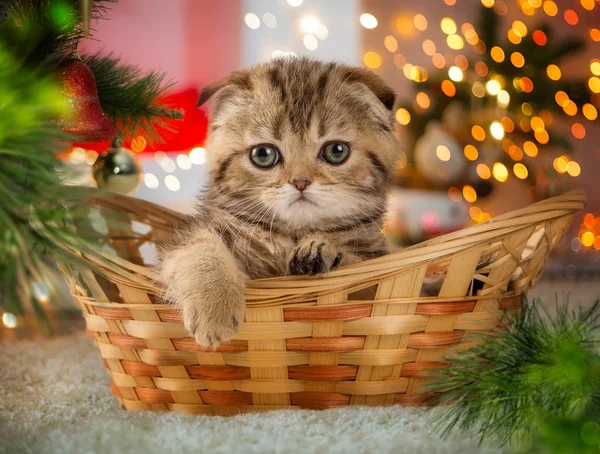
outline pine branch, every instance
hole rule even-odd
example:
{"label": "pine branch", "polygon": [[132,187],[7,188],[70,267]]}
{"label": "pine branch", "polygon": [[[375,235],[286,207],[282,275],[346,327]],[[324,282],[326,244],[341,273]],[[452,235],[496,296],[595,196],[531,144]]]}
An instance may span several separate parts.
{"label": "pine branch", "polygon": [[[440,419],[438,429],[445,437],[452,432],[477,432],[481,441],[488,440],[500,446],[519,439],[537,439],[537,445],[544,444],[552,452],[564,452],[557,448],[556,439],[565,436],[564,426],[578,425],[577,438],[570,441],[581,445],[580,431],[583,424],[590,421],[600,422],[600,353],[594,345],[593,339],[600,329],[600,299],[588,309],[570,313],[567,306],[557,307],[556,315],[550,316],[539,300],[530,305],[526,304],[506,330],[483,338],[482,343],[470,350],[456,353],[448,357],[450,366],[434,373],[428,390],[441,393],[442,401],[450,404]],[[582,449],[569,452],[586,452]],[[549,426],[558,431],[548,431]],[[556,429],[561,424],[564,429]]]}
{"label": "pine branch", "polygon": [[169,120],[182,118],[182,113],[158,101],[174,83],[164,81],[166,75],[152,71],[145,74],[136,66],[120,65],[120,58],[111,54],[107,56],[93,55],[83,57],[83,61],[88,65],[95,75],[99,97],[103,109],[121,128],[121,133],[124,138],[130,138],[142,131],[149,141],[160,141],[159,129],[169,132],[173,129]]}

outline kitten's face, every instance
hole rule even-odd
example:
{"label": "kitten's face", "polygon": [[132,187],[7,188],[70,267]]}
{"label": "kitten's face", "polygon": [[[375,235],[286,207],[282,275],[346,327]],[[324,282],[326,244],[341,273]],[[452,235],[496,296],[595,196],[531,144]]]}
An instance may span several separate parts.
{"label": "kitten's face", "polygon": [[212,192],[219,205],[251,219],[265,223],[282,222],[293,228],[334,227],[338,224],[350,224],[381,215],[385,208],[385,197],[398,147],[394,132],[394,119],[391,109],[395,97],[378,77],[366,70],[302,59],[279,59],[241,73],[235,73],[224,81],[203,91],[203,98],[216,93],[207,149],[211,158]]}

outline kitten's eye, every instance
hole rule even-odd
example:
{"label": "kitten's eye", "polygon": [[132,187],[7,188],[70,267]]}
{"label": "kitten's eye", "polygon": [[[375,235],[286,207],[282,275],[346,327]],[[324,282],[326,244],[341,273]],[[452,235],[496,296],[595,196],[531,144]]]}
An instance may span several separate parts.
{"label": "kitten's eye", "polygon": [[253,163],[257,166],[261,168],[266,168],[273,167],[279,160],[279,152],[275,146],[266,144],[268,145],[259,145],[252,148],[250,152],[250,158]]}
{"label": "kitten's eye", "polygon": [[337,165],[341,164],[346,161],[350,153],[350,148],[348,144],[340,142],[332,142],[327,144],[322,148],[321,153],[321,158],[327,162],[333,165]]}

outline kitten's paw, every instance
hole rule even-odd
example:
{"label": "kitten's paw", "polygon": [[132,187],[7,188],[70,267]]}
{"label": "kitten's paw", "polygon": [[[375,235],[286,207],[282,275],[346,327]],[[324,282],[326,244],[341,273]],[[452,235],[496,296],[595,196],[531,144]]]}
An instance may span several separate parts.
{"label": "kitten's paw", "polygon": [[216,349],[222,343],[231,340],[238,331],[243,322],[245,305],[243,298],[238,301],[203,303],[199,301],[191,304],[184,304],[183,319],[184,325],[196,342],[203,347]]}
{"label": "kitten's paw", "polygon": [[302,242],[290,255],[289,266],[289,272],[293,275],[312,275],[324,273],[335,270],[340,264],[343,258],[343,253],[326,241],[319,241],[318,239]]}

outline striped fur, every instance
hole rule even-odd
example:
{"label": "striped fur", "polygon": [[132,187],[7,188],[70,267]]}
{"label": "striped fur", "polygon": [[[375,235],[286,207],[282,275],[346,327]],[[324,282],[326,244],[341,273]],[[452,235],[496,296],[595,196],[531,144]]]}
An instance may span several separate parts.
{"label": "striped fur", "polygon": [[[393,104],[395,95],[378,77],[366,69],[299,58],[275,60],[234,74],[203,89],[199,104],[212,100],[211,122],[206,146],[209,156],[211,184],[202,195],[193,222],[178,233],[172,244],[164,249],[160,272],[167,287],[167,297],[182,307],[185,324],[200,344],[214,346],[232,337],[243,319],[243,280],[289,274],[316,274],[387,253],[387,245],[381,230],[391,172],[398,148],[394,132]],[[280,150],[281,161],[270,169],[259,168],[250,162],[249,151],[258,144],[272,144]],[[331,141],[347,143],[351,150],[349,157],[342,165],[331,165],[319,157],[322,146]],[[291,182],[298,180],[309,180],[310,185],[301,193]]]}

